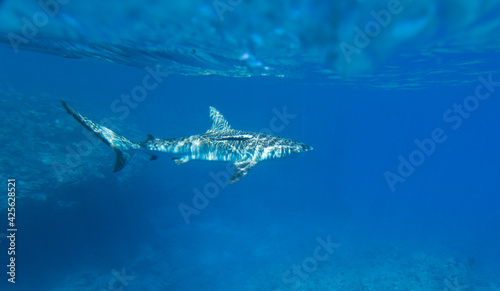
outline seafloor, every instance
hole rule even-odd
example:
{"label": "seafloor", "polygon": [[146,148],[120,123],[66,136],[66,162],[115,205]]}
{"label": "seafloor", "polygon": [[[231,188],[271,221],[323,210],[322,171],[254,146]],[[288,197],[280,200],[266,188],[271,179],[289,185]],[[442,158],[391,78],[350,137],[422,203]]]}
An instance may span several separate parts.
{"label": "seafloor", "polygon": [[[275,291],[294,290],[321,291],[325,290],[382,291],[390,290],[411,291],[423,290],[464,291],[489,291],[500,290],[499,285],[489,282],[478,270],[483,267],[472,258],[459,258],[451,256],[433,254],[418,249],[384,245],[365,247],[351,243],[347,245],[341,244],[336,251],[327,261],[319,263],[315,271],[307,274],[298,284],[285,284],[282,279],[282,274],[301,261],[299,254],[274,255],[268,250],[261,254],[268,263],[255,272],[238,271],[240,266],[229,266],[242,278],[237,282],[219,282],[218,289],[206,284],[206,290],[271,290]],[[68,274],[58,285],[57,291],[70,290],[112,290],[123,286],[123,281],[126,281],[126,290],[164,290],[184,288],[190,285],[188,273],[180,269],[173,268],[167,257],[151,248],[144,248],[142,255],[121,269],[99,270],[92,268]],[[220,265],[213,268],[206,268],[196,273],[196,281],[209,282],[214,274],[224,269]],[[211,257],[223,257],[224,254],[213,253]],[[116,279],[118,273],[124,278],[121,282]],[[303,259],[309,255],[304,249]]]}

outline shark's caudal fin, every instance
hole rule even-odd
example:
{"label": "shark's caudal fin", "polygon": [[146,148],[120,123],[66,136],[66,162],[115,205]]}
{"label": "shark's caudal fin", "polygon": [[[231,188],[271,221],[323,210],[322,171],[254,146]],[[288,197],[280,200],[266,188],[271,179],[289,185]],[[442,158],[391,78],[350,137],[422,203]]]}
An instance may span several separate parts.
{"label": "shark's caudal fin", "polygon": [[116,158],[114,167],[113,172],[119,171],[124,167],[128,160],[130,155],[125,151],[139,148],[138,144],[134,143],[122,136],[117,134],[109,129],[94,122],[83,116],[65,102],[61,100],[61,103],[65,110],[87,129],[90,131],[107,145],[111,147],[116,153]]}

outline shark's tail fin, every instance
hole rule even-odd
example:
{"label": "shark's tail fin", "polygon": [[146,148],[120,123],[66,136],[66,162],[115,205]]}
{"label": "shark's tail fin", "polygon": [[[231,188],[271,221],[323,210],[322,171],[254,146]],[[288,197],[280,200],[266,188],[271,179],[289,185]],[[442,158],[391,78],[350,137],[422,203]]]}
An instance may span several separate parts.
{"label": "shark's tail fin", "polygon": [[94,122],[83,116],[78,112],[63,101],[61,100],[62,105],[70,115],[74,117],[77,121],[115,151],[116,157],[113,173],[119,171],[124,167],[128,160],[130,156],[126,151],[133,149],[138,149],[140,146],[137,144],[132,142],[126,138],[122,136],[117,134],[111,130]]}

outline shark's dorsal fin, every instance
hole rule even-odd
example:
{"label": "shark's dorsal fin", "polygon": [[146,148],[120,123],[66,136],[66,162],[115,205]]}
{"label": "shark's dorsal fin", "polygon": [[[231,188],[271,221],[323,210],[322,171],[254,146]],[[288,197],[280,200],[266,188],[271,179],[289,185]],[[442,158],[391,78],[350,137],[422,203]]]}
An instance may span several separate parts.
{"label": "shark's dorsal fin", "polygon": [[231,127],[227,121],[221,113],[215,108],[210,106],[210,116],[212,123],[212,125],[209,131],[210,132],[215,132],[226,131],[231,130]]}

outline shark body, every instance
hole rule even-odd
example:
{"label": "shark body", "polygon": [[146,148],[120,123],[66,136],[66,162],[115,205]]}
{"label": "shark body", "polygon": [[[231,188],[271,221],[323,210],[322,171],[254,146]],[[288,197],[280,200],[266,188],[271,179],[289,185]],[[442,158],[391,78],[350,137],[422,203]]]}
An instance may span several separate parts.
{"label": "shark body", "polygon": [[171,155],[176,164],[182,164],[191,160],[221,161],[234,163],[236,169],[228,183],[233,183],[245,176],[252,167],[259,162],[266,160],[280,158],[312,150],[312,147],[303,143],[268,134],[251,132],[232,129],[222,114],[215,107],[210,107],[210,117],[212,121],[212,126],[206,133],[184,137],[161,139],[149,134],[146,141],[135,143],[105,127],[98,124],[83,116],[63,101],[60,102],[70,115],[115,151],[116,157],[114,172],[121,170],[125,165],[131,153],[138,151],[150,154],[152,160],[156,159],[158,152]]}

